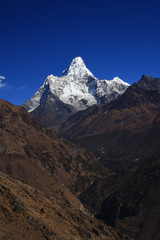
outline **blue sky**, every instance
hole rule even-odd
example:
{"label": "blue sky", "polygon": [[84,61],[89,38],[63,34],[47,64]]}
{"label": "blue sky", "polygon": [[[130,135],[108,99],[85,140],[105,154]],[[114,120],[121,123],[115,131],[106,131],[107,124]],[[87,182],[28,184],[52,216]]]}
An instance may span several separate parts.
{"label": "blue sky", "polygon": [[19,105],[23,103],[33,95],[39,88],[49,74],[60,76],[62,71],[68,66],[73,58],[77,56],[81,56],[85,62],[89,70],[98,78],[102,78],[111,79],[116,76],[131,84],[139,80],[143,74],[149,75],[155,77],[160,77],[160,4],[158,0],[146,1],[148,0],[94,0],[46,0],[42,1],[32,0],[21,1],[19,0],[0,0],[0,98],[10,101],[14,104]]}

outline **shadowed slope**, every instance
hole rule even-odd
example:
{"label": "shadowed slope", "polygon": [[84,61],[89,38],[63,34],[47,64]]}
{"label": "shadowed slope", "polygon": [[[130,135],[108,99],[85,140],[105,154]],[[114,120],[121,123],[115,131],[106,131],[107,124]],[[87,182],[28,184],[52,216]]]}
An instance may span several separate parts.
{"label": "shadowed slope", "polygon": [[109,178],[99,179],[83,193],[80,196],[81,201],[94,212],[99,212],[98,216],[111,226],[115,226],[128,232],[133,237],[138,240],[149,240],[151,239],[158,240],[160,233],[159,225],[160,219],[160,206],[159,208],[160,195],[159,187],[160,143],[160,79],[143,76],[141,80],[137,83],[128,88],[126,92],[117,100],[108,105],[100,106],[94,106],[86,111],[80,112],[68,119],[61,129],[62,133],[66,136],[72,139],[82,146],[93,152],[96,157],[104,164],[116,173]]}
{"label": "shadowed slope", "polygon": [[[113,168],[124,168],[125,161],[129,160],[140,159],[143,154],[149,151],[148,144],[154,145],[154,134],[158,139],[158,134],[154,133],[154,125],[151,124],[159,114],[160,110],[160,102],[159,85],[160,79],[156,79],[145,76],[144,75],[139,82],[134,84],[126,90],[126,92],[117,100],[109,104],[101,106],[94,106],[84,111],[79,112],[68,119],[62,126],[60,130],[61,134],[68,138],[73,139],[80,145],[91,151],[98,158],[109,167],[111,167],[109,161],[114,165]],[[113,164],[113,160],[119,161]],[[151,133],[152,138],[148,139]],[[147,85],[148,80],[150,84]],[[119,160],[125,160],[120,162]],[[152,130],[148,129],[152,128]]]}

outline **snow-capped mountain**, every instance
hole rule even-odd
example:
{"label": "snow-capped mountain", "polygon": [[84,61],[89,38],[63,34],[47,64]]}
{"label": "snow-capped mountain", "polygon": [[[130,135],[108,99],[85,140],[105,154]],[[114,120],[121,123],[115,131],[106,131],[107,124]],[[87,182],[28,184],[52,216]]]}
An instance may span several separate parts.
{"label": "snow-capped mountain", "polygon": [[[77,111],[85,109],[94,104],[98,104],[107,103],[113,100],[123,94],[129,86],[129,84],[121,80],[120,78],[116,77],[112,80],[100,80],[95,77],[87,68],[84,62],[81,57],[75,57],[72,61],[68,68],[62,72],[62,76],[58,77],[53,75],[47,77],[44,83],[36,93],[27,101],[22,105],[30,112],[34,111],[37,107],[41,105],[43,101],[47,98],[48,94],[51,93],[57,98],[64,103],[68,105],[71,105],[74,110]],[[54,109],[54,103],[53,106]]]}

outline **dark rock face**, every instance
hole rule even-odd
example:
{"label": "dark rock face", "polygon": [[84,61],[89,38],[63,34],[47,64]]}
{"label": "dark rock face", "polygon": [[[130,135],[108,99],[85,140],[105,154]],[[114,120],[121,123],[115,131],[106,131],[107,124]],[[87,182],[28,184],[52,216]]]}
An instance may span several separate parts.
{"label": "dark rock face", "polygon": [[[156,152],[152,157],[148,157],[132,176],[129,179],[122,188],[112,194],[112,198],[111,196],[104,200],[102,206],[101,211],[99,216],[107,223],[112,226],[116,226],[124,229],[131,232],[131,236],[136,239],[157,239],[160,234],[159,222],[160,220],[160,209],[159,205],[160,197],[160,153],[156,154]],[[113,215],[110,214],[112,211]]]}
{"label": "dark rock face", "polygon": [[140,81],[137,83],[138,87],[146,91],[150,90],[157,91],[159,94],[160,92],[160,78],[155,78],[144,75],[143,75]]}
{"label": "dark rock face", "polygon": [[[119,163],[108,165],[117,172],[109,178],[105,178],[98,180],[84,192],[80,196],[81,201],[99,218],[104,220],[107,225],[114,226],[124,230],[130,234],[130,236],[137,240],[155,239],[158,240],[160,232],[159,225],[160,217],[160,209],[159,205],[160,197],[160,150],[160,127],[158,125],[148,131],[148,140],[146,134],[145,139],[146,149],[144,148],[139,149],[137,144],[137,152],[141,150],[141,159],[135,159],[132,161],[127,159],[123,161],[123,170],[122,167],[122,163]],[[143,146],[143,142],[140,143],[138,137],[136,142],[139,142],[141,147]],[[147,146],[149,150],[147,153]]]}
{"label": "dark rock face", "polygon": [[62,122],[66,120],[69,116],[75,113],[75,112],[74,108],[70,105],[63,102],[57,97],[50,92],[47,96],[45,100],[41,103],[41,105],[34,110],[31,114],[37,119],[44,123],[47,126],[52,128],[54,125],[54,129],[58,129]]}

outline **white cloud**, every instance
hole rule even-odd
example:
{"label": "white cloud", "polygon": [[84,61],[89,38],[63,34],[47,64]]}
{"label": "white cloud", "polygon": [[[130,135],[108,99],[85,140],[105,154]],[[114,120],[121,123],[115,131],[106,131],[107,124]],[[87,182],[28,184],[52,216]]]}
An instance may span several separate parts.
{"label": "white cloud", "polygon": [[5,77],[1,75],[0,74],[0,79],[5,80]]}
{"label": "white cloud", "polygon": [[6,84],[2,83],[2,80],[5,80],[5,77],[1,75],[0,76],[0,88],[4,87]]}

